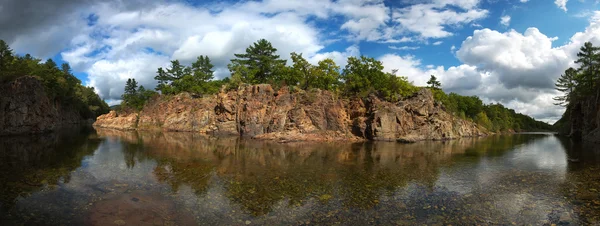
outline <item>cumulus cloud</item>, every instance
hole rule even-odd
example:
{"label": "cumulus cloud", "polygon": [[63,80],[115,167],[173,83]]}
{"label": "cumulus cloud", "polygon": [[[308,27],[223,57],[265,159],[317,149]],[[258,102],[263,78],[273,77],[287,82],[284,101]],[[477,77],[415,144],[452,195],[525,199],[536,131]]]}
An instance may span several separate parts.
{"label": "cumulus cloud", "polygon": [[500,19],[500,24],[507,27],[510,25],[511,17],[507,15],[503,16]]}
{"label": "cumulus cloud", "polygon": [[[470,23],[483,18],[487,16],[488,11],[484,9],[472,8],[477,5],[479,1],[464,1],[440,0],[430,4],[417,4],[402,8],[395,9],[392,15],[392,19],[399,24],[400,31],[412,32],[417,34],[423,38],[441,38],[451,36],[451,32],[447,30],[447,26],[459,26]],[[460,12],[452,9],[448,5],[462,7],[464,12]]]}
{"label": "cumulus cloud", "polygon": [[[87,37],[72,41],[74,47],[62,53],[63,59],[73,64],[75,68],[85,70],[88,74],[89,84],[96,88],[101,96],[108,99],[119,99],[122,92],[122,85],[130,76],[148,87],[154,87],[155,83],[153,79],[157,67],[167,66],[169,60],[178,59],[189,65],[198,55],[208,55],[216,68],[216,77],[221,78],[228,76],[226,66],[235,53],[244,52],[246,47],[261,38],[270,40],[282,58],[287,59],[290,52],[299,52],[309,59],[319,59],[325,56],[333,58],[338,64],[345,65],[345,57],[359,52],[357,47],[351,47],[345,52],[320,52],[324,47],[317,29],[305,21],[303,9],[299,13],[289,12],[272,2],[264,2],[267,11],[279,9],[285,11],[272,16],[253,12],[261,8],[256,2],[247,2],[248,5],[238,4],[225,8],[218,13],[213,13],[205,8],[197,8],[178,3],[148,7],[142,10],[123,7],[119,4],[109,3],[96,5],[94,13],[99,17],[96,24],[90,27]],[[202,26],[197,25],[204,22]]]}
{"label": "cumulus cloud", "polygon": [[406,76],[417,85],[424,86],[430,74],[436,75],[440,80],[445,91],[458,93],[464,95],[478,95],[487,103],[500,103],[519,112],[530,115],[538,119],[552,123],[559,119],[565,109],[555,105],[552,98],[560,94],[554,88],[554,83],[567,67],[575,67],[574,62],[577,53],[584,42],[589,41],[596,45],[600,45],[600,11],[596,11],[590,20],[590,24],[584,31],[574,34],[566,45],[551,47],[556,38],[546,36],[535,28],[529,28],[523,33],[512,30],[503,33],[488,29],[477,30],[463,42],[456,52],[457,57],[463,64],[459,66],[447,68],[439,67],[422,67],[419,60],[411,56],[403,56],[387,54],[380,58],[387,70],[399,69],[398,75]]}

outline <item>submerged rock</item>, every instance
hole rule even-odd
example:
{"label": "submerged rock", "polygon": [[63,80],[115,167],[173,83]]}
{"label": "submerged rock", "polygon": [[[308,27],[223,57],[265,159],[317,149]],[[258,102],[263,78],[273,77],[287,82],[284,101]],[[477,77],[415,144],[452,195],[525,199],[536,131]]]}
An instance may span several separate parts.
{"label": "submerged rock", "polygon": [[152,130],[196,132],[210,134],[226,134],[251,137],[257,139],[275,140],[281,142],[304,141],[355,141],[367,139],[374,140],[413,142],[421,140],[438,140],[451,139],[468,136],[480,136],[488,134],[483,128],[470,121],[463,120],[444,111],[442,106],[436,103],[430,90],[422,89],[413,96],[397,103],[393,103],[381,100],[374,96],[364,99],[341,99],[332,92],[320,90],[303,91],[299,90],[290,91],[288,86],[276,91],[269,84],[241,86],[239,89],[201,98],[195,98],[185,92],[174,96],[161,96],[149,102],[139,113],[121,114],[114,112],[98,117],[94,126],[122,130]]}

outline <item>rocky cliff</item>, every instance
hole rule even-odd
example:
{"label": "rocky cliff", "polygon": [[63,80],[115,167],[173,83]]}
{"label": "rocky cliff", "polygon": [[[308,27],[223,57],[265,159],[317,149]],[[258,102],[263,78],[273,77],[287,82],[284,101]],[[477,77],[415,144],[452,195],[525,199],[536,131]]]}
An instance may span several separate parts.
{"label": "rocky cliff", "polygon": [[0,84],[0,136],[5,135],[32,133],[40,133],[54,130],[62,125],[79,123],[85,120],[74,109],[62,106],[61,104],[50,100],[44,90],[42,83],[34,77],[30,76],[24,76],[4,84]]}
{"label": "rocky cliff", "polygon": [[457,118],[444,111],[442,106],[435,102],[432,93],[427,89],[422,89],[413,96],[403,101],[392,103],[380,100],[373,96],[368,98],[351,100],[341,99],[331,92],[318,90],[290,92],[289,88],[285,87],[276,91],[269,85],[264,85],[243,86],[235,91],[222,92],[213,96],[201,98],[194,98],[188,94],[180,94],[176,96],[161,96],[147,104],[140,113],[118,113],[113,111],[108,114],[99,116],[93,126],[124,130],[147,130],[184,131],[211,134],[228,134],[252,137],[257,139],[276,140],[282,142],[303,140],[307,141],[360,140],[364,139],[411,142],[422,140],[437,140],[452,139],[461,137],[486,135],[486,131],[474,123]]}
{"label": "rocky cliff", "polygon": [[558,129],[561,134],[566,135],[576,140],[582,140],[595,143],[600,143],[600,101],[597,95],[593,95],[579,101],[571,103],[560,121],[562,122]]}

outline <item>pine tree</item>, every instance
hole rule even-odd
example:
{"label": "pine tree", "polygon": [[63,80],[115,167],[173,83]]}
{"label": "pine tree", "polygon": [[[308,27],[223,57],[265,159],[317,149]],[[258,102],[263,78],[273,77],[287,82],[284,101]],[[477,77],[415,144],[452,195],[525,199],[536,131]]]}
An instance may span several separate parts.
{"label": "pine tree", "polygon": [[565,72],[557,81],[555,84],[557,90],[564,93],[564,96],[560,96],[553,98],[553,99],[558,102],[554,104],[562,106],[567,106],[568,104],[572,99],[575,94],[574,91],[577,85],[576,79],[577,77],[577,70],[573,68],[568,68]]}
{"label": "pine tree", "polygon": [[196,80],[203,82],[207,82],[213,79],[214,75],[213,76],[214,72],[213,68],[214,66],[211,62],[208,56],[200,56],[196,59],[198,60],[192,64],[192,66],[191,70]]}
{"label": "pine tree", "polygon": [[441,87],[441,84],[434,75],[431,75],[430,79],[427,83],[431,88],[438,89]]}
{"label": "pine tree", "polygon": [[154,79],[158,81],[158,84],[156,88],[157,91],[161,91],[164,94],[170,94],[175,92],[171,86],[173,82],[184,77],[186,75],[192,75],[191,68],[183,66],[178,60],[172,60],[171,63],[171,67],[166,69],[166,70],[162,68],[158,68],[157,73]]}
{"label": "pine tree", "polygon": [[[280,56],[275,54],[277,50],[276,48],[272,47],[271,43],[264,39],[261,39],[246,49],[246,53],[242,54],[234,54],[237,59],[232,59],[230,69],[242,69],[238,67],[242,66],[248,69],[243,69],[255,73],[243,78],[245,82],[254,83],[264,83],[273,79],[277,70],[287,62],[278,58]],[[235,71],[232,71],[232,74],[240,74]]]}
{"label": "pine tree", "polygon": [[581,78],[579,78],[579,85],[585,90],[578,90],[586,93],[592,90],[594,86],[595,81],[598,80],[598,55],[597,53],[600,49],[599,47],[594,47],[591,42],[585,42],[584,45],[580,48],[580,52],[577,55],[578,59],[574,62],[580,64],[579,71],[581,74]]}

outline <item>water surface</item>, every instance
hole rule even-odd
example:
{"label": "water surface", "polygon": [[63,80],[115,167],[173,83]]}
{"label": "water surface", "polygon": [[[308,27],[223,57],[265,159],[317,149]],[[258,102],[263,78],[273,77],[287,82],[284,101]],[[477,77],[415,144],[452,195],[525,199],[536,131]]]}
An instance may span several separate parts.
{"label": "water surface", "polygon": [[332,224],[353,225],[379,224],[392,225],[437,224],[443,225],[502,224],[564,225],[597,224],[600,220],[600,154],[597,147],[574,143],[551,134],[523,134],[409,144],[383,142],[314,144],[308,143],[281,144],[229,137],[210,137],[187,133],[145,133],[83,129],[37,136],[0,137],[0,224],[53,225],[284,225]]}

